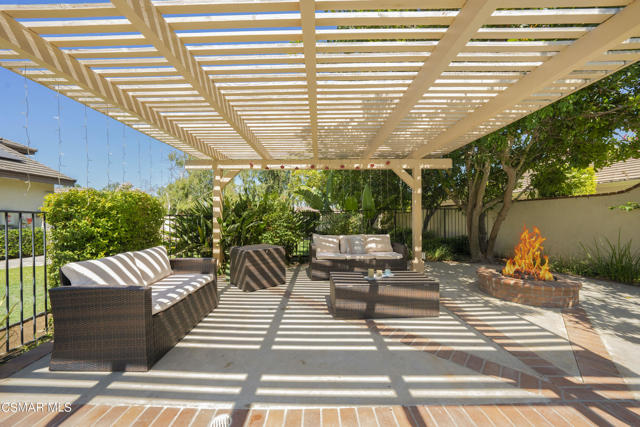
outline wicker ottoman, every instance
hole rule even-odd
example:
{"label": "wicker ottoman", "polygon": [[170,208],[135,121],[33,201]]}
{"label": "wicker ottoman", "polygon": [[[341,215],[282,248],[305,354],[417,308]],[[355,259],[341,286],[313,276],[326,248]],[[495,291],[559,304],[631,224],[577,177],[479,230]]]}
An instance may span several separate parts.
{"label": "wicker ottoman", "polygon": [[394,272],[394,276],[370,281],[365,278],[363,273],[347,272],[330,272],[330,301],[335,317],[356,318],[383,318],[406,317],[437,317],[439,313],[439,284],[435,279],[427,278],[424,274],[413,272]]}
{"label": "wicker ottoman", "polygon": [[283,247],[279,246],[262,244],[237,247],[232,247],[230,254],[230,283],[245,291],[253,291],[279,285],[285,283],[286,268],[285,251]]}

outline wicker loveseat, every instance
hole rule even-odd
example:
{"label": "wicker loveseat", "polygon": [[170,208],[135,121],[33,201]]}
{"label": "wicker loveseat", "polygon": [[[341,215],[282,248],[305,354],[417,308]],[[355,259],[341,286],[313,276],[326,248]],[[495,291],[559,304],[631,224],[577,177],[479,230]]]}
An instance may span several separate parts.
{"label": "wicker loveseat", "polygon": [[214,259],[169,259],[165,248],[157,247],[137,252],[130,252],[97,260],[70,263],[60,269],[61,287],[49,290],[54,324],[54,342],[50,366],[50,370],[115,371],[146,371],[192,329],[206,315],[218,305],[216,263]]}
{"label": "wicker loveseat", "polygon": [[332,235],[312,234],[309,273],[311,280],[329,280],[329,272],[367,272],[368,268],[381,269],[389,269],[397,271],[407,270],[407,250],[405,245],[398,243],[391,243],[389,234]]}

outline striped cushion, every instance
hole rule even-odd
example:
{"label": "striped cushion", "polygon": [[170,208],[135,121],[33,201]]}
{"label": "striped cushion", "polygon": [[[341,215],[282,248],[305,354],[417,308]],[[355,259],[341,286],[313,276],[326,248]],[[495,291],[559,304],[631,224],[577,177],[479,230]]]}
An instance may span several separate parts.
{"label": "striped cushion", "polygon": [[72,286],[93,286],[97,285],[120,286],[142,286],[144,283],[141,273],[136,266],[136,263],[131,252],[95,260],[82,261],[67,264],[60,269],[70,282]]}
{"label": "striped cushion", "polygon": [[140,251],[132,252],[137,267],[140,271],[144,284],[149,285],[154,283],[166,277],[172,273],[170,264],[166,248],[162,246],[156,247]]}

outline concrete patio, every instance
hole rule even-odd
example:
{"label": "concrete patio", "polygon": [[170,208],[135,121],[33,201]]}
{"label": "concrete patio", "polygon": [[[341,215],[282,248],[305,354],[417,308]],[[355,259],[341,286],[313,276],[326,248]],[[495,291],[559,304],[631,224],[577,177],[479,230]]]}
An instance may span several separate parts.
{"label": "concrete patio", "polygon": [[[481,425],[490,418],[497,426],[527,420],[532,424],[637,423],[639,419],[640,367],[633,359],[640,346],[640,309],[637,303],[639,288],[595,281],[584,281],[581,308],[564,311],[535,308],[499,301],[480,293],[475,284],[475,265],[456,263],[430,263],[425,270],[441,282],[441,312],[439,318],[366,320],[335,320],[327,310],[329,283],[309,281],[303,266],[287,271],[287,285],[246,294],[222,282],[220,305],[147,373],[95,373],[49,372],[47,355],[0,383],[0,399],[4,402],[70,402],[76,408],[70,417],[37,414],[25,422],[54,420],[88,424],[99,421],[110,424],[143,416],[167,424],[183,425],[184,420],[207,422],[217,412],[232,412],[236,424],[262,425],[287,419],[327,422],[336,415],[343,425],[423,425],[438,421]],[[3,424],[12,424],[11,414],[4,414]],[[353,410],[355,423],[349,422]]]}

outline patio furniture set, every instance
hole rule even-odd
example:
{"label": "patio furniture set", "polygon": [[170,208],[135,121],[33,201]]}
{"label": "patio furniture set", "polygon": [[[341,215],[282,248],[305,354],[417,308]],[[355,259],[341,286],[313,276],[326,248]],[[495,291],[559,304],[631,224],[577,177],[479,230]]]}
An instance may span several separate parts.
{"label": "patio furniture set", "polygon": [[[219,304],[215,259],[170,259],[164,246],[136,252],[129,252],[101,259],[68,263],[60,269],[61,286],[50,290],[55,336],[50,366],[50,370],[105,371],[146,371]],[[407,271],[406,246],[391,243],[388,235],[352,235],[342,236],[313,234],[309,275],[312,280],[330,280],[330,305],[335,316],[352,318],[439,316],[439,283],[421,273]],[[284,248],[272,245],[252,245],[231,248],[230,283],[245,291],[253,291],[285,283],[286,265]],[[388,275],[367,278],[368,271],[385,269]]]}

